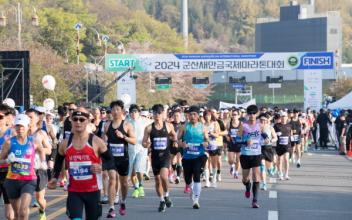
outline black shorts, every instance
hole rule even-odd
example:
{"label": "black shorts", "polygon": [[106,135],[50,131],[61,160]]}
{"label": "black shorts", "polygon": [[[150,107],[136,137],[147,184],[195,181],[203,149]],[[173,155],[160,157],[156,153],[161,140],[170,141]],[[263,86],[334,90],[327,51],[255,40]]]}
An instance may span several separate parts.
{"label": "black shorts", "polygon": [[128,176],[129,170],[129,159],[124,157],[123,158],[115,157],[114,156],[113,164],[107,164],[105,165],[108,171],[112,169],[116,171],[117,171],[120,176]]}
{"label": "black shorts", "polygon": [[39,169],[37,170],[36,171],[37,181],[35,182],[37,182],[35,190],[36,192],[40,192],[40,191],[44,190],[48,182],[48,177],[47,172],[48,171]]}
{"label": "black shorts", "polygon": [[179,152],[180,154],[180,152],[182,148],[178,147],[177,148],[175,147],[170,147],[170,153],[173,155],[177,155]]}
{"label": "black shorts", "polygon": [[256,155],[250,156],[244,155],[240,155],[240,162],[242,169],[248,169],[256,167],[259,167],[261,165],[261,161],[262,157],[261,155]]}
{"label": "black shorts", "polygon": [[294,147],[295,145],[299,145],[301,142],[302,141],[298,141],[294,142],[291,142],[291,147]]}
{"label": "black shorts", "polygon": [[215,150],[210,150],[206,151],[209,153],[209,156],[221,156],[221,149],[217,149]]}
{"label": "black shorts", "polygon": [[102,214],[102,206],[100,203],[100,191],[97,191],[93,192],[68,192],[66,207],[67,208],[66,213],[67,215],[70,219],[79,218],[81,219],[83,215],[83,207],[85,210],[85,215],[87,220],[95,220],[100,218]]}
{"label": "black shorts", "polygon": [[278,156],[280,156],[284,155],[284,154],[289,152],[289,146],[285,145],[280,145],[276,147],[276,152]]}
{"label": "black shorts", "polygon": [[229,143],[228,146],[228,152],[232,152],[239,153],[241,150],[241,145],[232,143]]}
{"label": "black shorts", "polygon": [[200,182],[200,177],[202,172],[203,172],[205,165],[207,161],[207,156],[205,155],[202,156],[197,158],[191,159],[182,159],[182,163],[185,181],[188,185],[192,183],[192,178],[193,180],[193,182]]}
{"label": "black shorts", "polygon": [[273,153],[273,148],[270,146],[262,146],[262,156],[265,161],[269,162],[273,162],[274,152]]}
{"label": "black shorts", "polygon": [[53,148],[52,151],[51,155],[50,155],[48,160],[55,161],[55,160],[58,150],[57,148]]}
{"label": "black shorts", "polygon": [[37,183],[37,181],[35,180],[18,180],[6,179],[4,183],[4,187],[7,193],[9,199],[19,199],[22,194],[27,193],[32,195],[35,190]]}
{"label": "black shorts", "polygon": [[169,169],[170,165],[170,157],[159,158],[157,157],[152,157],[151,160],[151,164],[154,176],[160,175],[160,171],[162,168],[166,168]]}
{"label": "black shorts", "polygon": [[0,198],[2,195],[4,203],[5,204],[10,204],[10,202],[6,191],[4,187],[4,183],[6,179],[7,174],[7,170],[6,172],[0,171]]}

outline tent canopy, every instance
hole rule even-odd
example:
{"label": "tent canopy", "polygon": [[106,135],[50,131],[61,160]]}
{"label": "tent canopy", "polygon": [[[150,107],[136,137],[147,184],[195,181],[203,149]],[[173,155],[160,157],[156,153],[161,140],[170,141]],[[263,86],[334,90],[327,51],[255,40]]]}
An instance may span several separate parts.
{"label": "tent canopy", "polygon": [[352,91],[350,92],[346,95],[340,99],[335,102],[328,105],[328,108],[331,109],[352,109]]}

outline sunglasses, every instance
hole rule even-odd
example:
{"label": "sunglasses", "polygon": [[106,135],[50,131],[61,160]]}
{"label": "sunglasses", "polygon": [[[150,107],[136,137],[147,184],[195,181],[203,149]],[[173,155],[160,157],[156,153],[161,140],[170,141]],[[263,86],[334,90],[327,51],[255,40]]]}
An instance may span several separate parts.
{"label": "sunglasses", "polygon": [[239,116],[239,114],[232,114],[232,116]]}
{"label": "sunglasses", "polygon": [[132,113],[138,113],[138,111],[137,110],[133,110],[133,111],[130,112]]}
{"label": "sunglasses", "polygon": [[5,115],[1,115],[0,113],[0,120],[4,119],[5,117]]}
{"label": "sunglasses", "polygon": [[74,117],[73,116],[72,121],[77,122],[78,121],[82,123],[86,121],[87,119],[88,118],[80,117]]}
{"label": "sunglasses", "polygon": [[69,109],[69,111],[73,111],[77,109],[75,109]]}
{"label": "sunglasses", "polygon": [[249,112],[246,114],[250,115],[254,115],[258,113],[254,112]]}

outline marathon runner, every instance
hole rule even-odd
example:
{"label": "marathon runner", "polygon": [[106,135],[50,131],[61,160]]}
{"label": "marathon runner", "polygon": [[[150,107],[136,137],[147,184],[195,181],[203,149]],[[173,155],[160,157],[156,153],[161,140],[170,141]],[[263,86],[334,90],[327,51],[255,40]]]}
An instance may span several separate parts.
{"label": "marathon runner", "polygon": [[[113,164],[107,169],[109,174],[109,203],[110,207],[106,218],[115,218],[116,216],[114,205],[115,203],[119,203],[120,207],[119,211],[120,215],[126,215],[126,199],[128,192],[128,181],[129,165],[128,144],[136,145],[136,139],[134,131],[132,125],[125,120],[124,111],[124,104],[122,100],[119,100],[111,102],[110,107],[112,115],[112,121],[106,123],[104,130],[105,135],[105,139],[108,145],[108,148],[111,152],[114,158]],[[119,190],[117,189],[119,184],[121,188],[121,198],[119,202],[118,200]]]}
{"label": "marathon runner", "polygon": [[69,181],[67,201],[66,205],[67,211],[66,211],[68,218],[76,220],[81,220],[82,218],[84,207],[86,220],[94,220],[99,219],[102,213],[102,208],[100,202],[101,177],[99,173],[101,172],[101,157],[104,161],[112,163],[113,158],[104,141],[93,134],[88,133],[86,128],[88,123],[89,113],[85,108],[79,107],[71,113],[72,131],[68,140],[64,140],[60,143],[57,156],[55,160],[54,173],[54,177],[48,184],[48,188],[55,189],[57,184],[57,179],[61,171],[64,159],[66,165],[69,170]]}
{"label": "marathon runner", "polygon": [[183,157],[182,162],[184,173],[184,177],[186,185],[185,190],[186,193],[191,191],[192,200],[193,204],[193,209],[200,209],[199,200],[201,192],[201,186],[200,177],[208,157],[205,154],[205,148],[207,148],[209,139],[208,134],[207,128],[199,121],[199,117],[200,109],[196,106],[192,106],[188,109],[189,117],[189,122],[186,122],[184,126],[181,126],[178,134],[179,146],[183,148]]}
{"label": "marathon runner", "polygon": [[[134,129],[136,138],[136,144],[134,145],[129,144],[128,150],[129,160],[129,174],[131,178],[134,188],[132,195],[133,198],[144,197],[145,195],[143,184],[143,176],[146,171],[147,149],[143,148],[142,144],[144,132],[145,128],[151,123],[145,119],[140,116],[140,108],[137,104],[132,104],[129,108],[129,112],[130,116],[129,121],[132,125]],[[138,182],[136,180],[137,178]]]}
{"label": "marathon runner", "polygon": [[[182,171],[182,148],[178,147],[174,147],[172,146],[170,147],[171,159],[171,165],[172,171],[171,169],[172,174],[171,176],[173,181],[174,173],[175,172],[176,172],[176,176],[175,180],[174,180],[176,184],[179,184],[180,182],[180,178]],[[173,120],[172,124],[177,135],[178,135],[179,128],[185,123],[182,123],[181,120],[181,110],[180,108],[173,110],[173,116],[172,114]]]}
{"label": "marathon runner", "polygon": [[27,115],[23,114],[16,115],[15,121],[16,135],[4,142],[0,157],[0,164],[9,163],[8,171],[4,185],[7,194],[14,211],[14,219],[28,219],[29,215],[29,206],[31,201],[32,195],[36,188],[37,182],[37,177],[35,171],[35,153],[38,152],[40,157],[40,168],[46,171],[47,167],[45,153],[42,148],[42,145],[33,140],[33,137],[28,135],[30,119]]}
{"label": "marathon runner", "polygon": [[170,145],[172,144],[173,147],[178,147],[177,140],[177,136],[172,125],[166,122],[164,117],[165,111],[164,106],[160,104],[157,104],[152,107],[154,119],[153,123],[145,128],[142,145],[146,148],[151,148],[151,161],[153,173],[155,177],[155,187],[157,194],[160,198],[160,202],[158,210],[160,212],[165,212],[165,207],[169,208],[173,205],[169,195],[168,178],[168,173],[170,165]]}
{"label": "marathon runner", "polygon": [[240,178],[239,177],[240,161],[240,156],[241,146],[240,144],[236,142],[237,133],[239,128],[242,123],[240,120],[240,112],[237,108],[232,111],[232,116],[230,122],[227,126],[228,132],[228,137],[227,135],[228,141],[228,162],[230,166],[230,174],[236,179]]}
{"label": "marathon runner", "polygon": [[[11,123],[7,123],[7,120],[9,120],[10,109],[11,108],[6,105],[2,104],[0,104],[0,153],[2,150],[3,144],[8,140],[11,138],[12,134],[13,133],[11,128],[7,124],[11,124],[12,126],[12,121]],[[5,182],[8,170],[8,165],[9,164],[5,163],[4,164],[0,164],[0,194],[3,198],[4,205],[5,211],[5,218],[9,220],[15,219],[14,218],[14,212],[9,199],[6,191],[4,187],[4,182]]]}
{"label": "marathon runner", "polygon": [[[39,116],[39,112],[34,109],[28,109],[25,114],[30,118],[29,131],[29,135],[33,137],[33,140],[40,145],[45,153],[46,157],[46,163],[48,162],[49,156],[51,154],[52,146],[49,141],[49,138],[46,131],[43,130],[43,128],[37,127],[40,121]],[[36,201],[39,206],[39,220],[45,220],[46,218],[45,210],[46,206],[45,193],[45,188],[47,184],[48,180],[47,170],[41,169],[40,164],[39,156],[40,155],[36,154],[35,166],[35,170],[37,178],[37,182],[35,191],[35,195]]]}
{"label": "marathon runner", "polygon": [[293,149],[292,156],[292,160],[293,164],[298,163],[296,164],[297,168],[300,168],[301,166],[301,141],[302,131],[302,127],[301,123],[299,119],[299,112],[297,109],[293,109],[293,115],[291,118],[290,123],[292,130],[291,142],[291,146]]}
{"label": "marathon runner", "polygon": [[[251,105],[247,107],[248,121],[241,124],[239,128],[237,140],[242,143],[240,161],[242,169],[242,181],[246,188],[245,195],[246,198],[250,198],[250,191],[252,186],[253,199],[252,200],[252,208],[259,208],[258,201],[258,193],[260,177],[260,169],[259,169],[261,162],[261,146],[263,139],[260,124],[257,120],[258,108],[256,105]],[[252,179],[253,183],[251,185],[250,176],[250,172],[252,169]]]}
{"label": "marathon runner", "polygon": [[[282,111],[280,114],[281,118],[281,120],[273,126],[278,137],[277,145],[276,148],[276,152],[278,156],[277,162],[278,170],[278,176],[280,180],[284,180],[284,179],[288,180],[291,178],[288,176],[289,166],[289,157],[290,139],[292,135],[292,129],[290,124],[288,124],[288,117],[287,112]],[[283,166],[285,166],[285,168],[283,173],[283,171]]]}

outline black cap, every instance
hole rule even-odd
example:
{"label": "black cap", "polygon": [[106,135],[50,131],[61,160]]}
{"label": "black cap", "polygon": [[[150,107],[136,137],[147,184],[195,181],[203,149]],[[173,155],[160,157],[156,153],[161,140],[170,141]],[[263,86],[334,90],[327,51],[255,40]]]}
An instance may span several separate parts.
{"label": "black cap", "polygon": [[199,115],[200,109],[198,106],[190,106],[188,110],[189,113],[194,112],[198,113]]}
{"label": "black cap", "polygon": [[164,110],[164,106],[161,104],[157,104],[153,106],[152,109],[153,113],[158,113],[159,114],[163,112]]}

